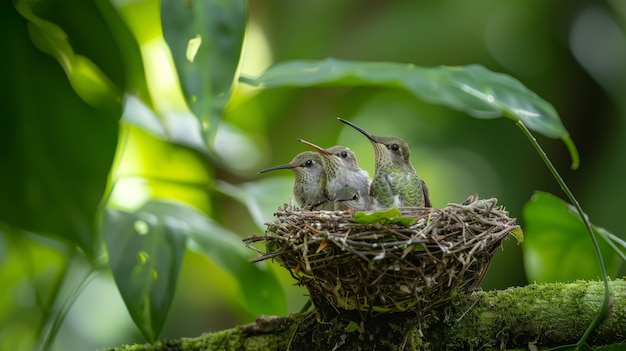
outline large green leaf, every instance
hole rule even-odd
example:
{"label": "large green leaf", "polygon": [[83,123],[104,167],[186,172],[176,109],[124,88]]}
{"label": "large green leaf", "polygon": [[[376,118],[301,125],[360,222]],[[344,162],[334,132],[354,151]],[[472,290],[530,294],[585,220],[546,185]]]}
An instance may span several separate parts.
{"label": "large green leaf", "polygon": [[[28,28],[33,38],[59,35],[64,36],[60,28],[69,24],[55,25],[36,16],[25,7],[28,18],[19,15],[15,8],[11,7],[2,13],[2,25],[7,35],[0,45],[3,51],[1,69],[7,83],[0,85],[0,97],[3,109],[0,119],[0,164],[2,168],[0,175],[0,220],[29,231],[48,234],[63,238],[79,246],[92,258],[99,247],[95,220],[98,214],[98,205],[106,188],[107,174],[111,166],[117,140],[117,124],[121,111],[119,103],[111,103],[107,84],[99,85],[105,78],[101,75],[90,76],[99,88],[91,91],[91,84],[77,86],[73,78],[68,78],[68,72],[51,56],[42,52],[32,43]],[[94,21],[85,24],[83,31],[94,31],[93,40],[106,46],[113,61],[117,51],[106,38],[108,33],[102,22]],[[65,40],[50,43],[50,51],[56,42],[69,56],[73,50]],[[97,17],[95,6],[86,6],[84,17]],[[75,67],[69,62],[66,69]],[[67,21],[78,20],[70,16]],[[42,50],[44,44],[37,43]]]}
{"label": "large green leaf", "polygon": [[136,211],[107,210],[103,230],[114,278],[131,316],[147,340],[153,340],[158,336],[175,292],[178,274],[188,238],[196,245],[191,247],[199,250],[232,275],[239,284],[241,294],[240,303],[252,314],[285,314],[285,297],[282,287],[266,263],[253,264],[248,261],[255,255],[246,248],[237,235],[223,228],[199,211],[180,202],[152,200]]}
{"label": "large green leaf", "polygon": [[548,137],[563,139],[570,152],[575,168],[578,164],[578,156],[576,148],[553,106],[530,90],[517,80],[507,75],[493,72],[480,65],[472,65],[457,67],[442,66],[438,67],[421,67],[410,64],[383,62],[364,62],[327,59],[322,61],[290,61],[276,64],[256,78],[242,77],[240,81],[256,86],[271,88],[286,86],[308,87],[313,86],[364,85],[403,88],[426,102],[443,105],[465,112],[477,118],[495,118],[504,116],[515,121],[520,121],[530,128]]}
{"label": "large green leaf", "polygon": [[187,102],[198,119],[200,119],[206,141],[215,132],[217,123],[221,119],[222,111],[230,96],[230,91],[241,53],[246,20],[246,2],[242,0],[219,0],[197,1],[163,0],[161,4],[161,13],[164,36],[171,50]]}
{"label": "large green leaf", "polygon": [[274,274],[270,271],[267,263],[261,262],[253,264],[248,261],[256,255],[251,250],[247,249],[238,235],[226,229],[200,212],[190,207],[172,203],[170,204],[163,203],[158,214],[164,216],[169,216],[183,220],[189,238],[197,245],[197,249],[203,253],[235,278],[238,283],[242,297],[241,301],[249,312],[253,315],[266,314],[284,314],[286,310],[284,291]]}
{"label": "large green leaf", "polygon": [[169,208],[170,204],[152,201],[133,213],[119,210],[107,210],[103,226],[103,234],[109,255],[110,264],[116,284],[133,320],[146,339],[153,342],[161,330],[173,298],[182,261],[186,247],[188,227],[184,222],[184,218],[164,215],[164,208]]}
{"label": "large green leaf", "polygon": [[[529,281],[542,282],[573,281],[579,279],[598,279],[602,276],[592,243],[581,219],[573,208],[567,203],[555,196],[545,192],[536,192],[531,199],[524,207],[525,239],[522,246],[527,277]],[[619,257],[606,240],[600,239],[598,241],[609,276],[614,275],[619,271]],[[599,228],[593,226],[594,232],[599,233]]]}
{"label": "large green leaf", "polygon": [[240,237],[208,218],[202,217],[198,214],[186,213],[187,223],[193,227],[190,237],[200,250],[236,279],[241,293],[241,301],[249,313],[253,315],[269,314],[276,315],[282,315],[286,313],[285,292],[277,278],[270,269],[267,262],[250,263],[249,260],[256,255],[244,246]]}

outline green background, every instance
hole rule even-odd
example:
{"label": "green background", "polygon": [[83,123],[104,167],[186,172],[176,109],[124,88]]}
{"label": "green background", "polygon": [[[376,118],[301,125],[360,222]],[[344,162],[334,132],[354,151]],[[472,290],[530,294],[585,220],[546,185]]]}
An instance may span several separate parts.
{"label": "green background", "polygon": [[[366,61],[388,61],[427,66],[480,64],[493,71],[509,74],[554,105],[580,152],[580,169],[571,171],[569,154],[561,141],[537,136],[594,224],[624,238],[620,217],[624,209],[626,169],[626,6],[623,1],[418,1],[385,3],[374,1],[249,1],[246,39],[239,69],[241,75],[256,76],[272,64],[285,61],[333,58]],[[195,194],[179,195],[210,215],[219,225],[243,237],[263,233],[262,222],[272,220],[272,211],[289,199],[293,178],[290,172],[257,175],[258,170],[286,162],[307,147],[297,142],[299,137],[323,146],[345,144],[357,153],[361,166],[373,174],[373,150],[366,138],[335,120],[338,116],[352,121],[376,135],[393,134],[409,141],[414,167],[429,186],[434,207],[462,201],[475,192],[482,198],[496,197],[523,226],[524,207],[537,189],[565,198],[523,133],[508,119],[474,119],[460,112],[422,102],[403,90],[371,87],[331,87],[258,89],[239,83],[219,122],[210,118],[213,144],[214,153],[208,166],[182,161],[176,150],[160,161],[169,166],[168,176],[184,182],[210,182],[213,189],[200,198]],[[18,226],[37,233],[43,227],[61,231],[78,224],[60,221],[59,209],[72,211],[76,218],[87,218],[98,210],[99,189],[107,180],[117,138],[118,109],[62,104],[71,94],[71,87],[55,84],[65,78],[56,61],[29,46],[22,57],[7,52],[30,42],[27,33],[10,30],[23,24],[5,10],[0,26],[6,48],[0,56],[3,79],[0,91],[5,109],[0,118],[0,182],[2,186],[0,209],[0,277],[6,288],[0,288],[0,348],[31,349],[40,311],[38,300],[47,298],[54,273],[71,253],[61,242],[26,232],[15,233]],[[286,291],[287,307],[250,307],[242,297],[241,285],[224,267],[229,258],[202,255],[207,250],[192,246],[184,255],[173,302],[159,338],[191,336],[253,321],[256,314],[296,312],[304,303],[306,291],[293,285],[293,279],[276,264],[272,265]],[[53,349],[92,349],[144,341],[131,319],[109,271],[104,271],[91,280],[70,311]],[[106,30],[70,38],[75,51],[87,56],[109,58],[96,62],[114,83],[144,89],[128,71],[138,68],[121,60]],[[533,262],[523,262],[522,248],[509,239],[495,257],[482,288],[499,289],[528,283],[526,267],[540,277]],[[102,19],[71,20],[72,12],[59,9],[45,9],[51,18],[74,25],[73,33],[81,33],[81,22]],[[566,270],[580,256],[567,257],[568,249],[564,255],[552,255],[551,270]],[[46,106],[60,106],[64,118],[26,118],[46,115]],[[530,231],[527,244],[562,247],[562,240],[533,241]],[[571,278],[597,278],[597,271],[573,271]],[[81,199],[82,206],[64,207],[64,196]],[[22,343],[1,344],[7,335],[23,335]],[[44,202],[46,190],[55,192],[59,203]],[[89,268],[86,260],[73,265],[78,275]],[[75,240],[88,246],[89,228]],[[52,132],[67,143],[48,140],[42,135]],[[159,187],[161,197],[181,190]],[[83,248],[98,261],[99,248]],[[95,166],[81,162],[85,159],[107,160]],[[244,289],[254,295],[253,276]],[[46,155],[50,152],[71,157],[52,159]],[[30,113],[12,118],[25,105]],[[26,87],[31,96],[14,96]],[[620,266],[611,260],[609,266],[616,273]],[[204,166],[212,179],[204,180]],[[41,286],[42,297],[31,286]],[[69,6],[67,0],[55,4]]]}

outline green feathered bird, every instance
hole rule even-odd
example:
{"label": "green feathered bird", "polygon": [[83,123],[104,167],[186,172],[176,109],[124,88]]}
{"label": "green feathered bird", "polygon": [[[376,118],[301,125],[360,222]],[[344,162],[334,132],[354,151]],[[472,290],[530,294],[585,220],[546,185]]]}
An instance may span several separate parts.
{"label": "green feathered bird", "polygon": [[417,174],[410,161],[410,150],[407,142],[396,136],[375,136],[345,119],[337,118],[342,122],[356,129],[368,138],[374,147],[375,155],[375,172],[369,194],[377,200],[379,208],[402,207],[431,207],[428,188],[423,180]]}

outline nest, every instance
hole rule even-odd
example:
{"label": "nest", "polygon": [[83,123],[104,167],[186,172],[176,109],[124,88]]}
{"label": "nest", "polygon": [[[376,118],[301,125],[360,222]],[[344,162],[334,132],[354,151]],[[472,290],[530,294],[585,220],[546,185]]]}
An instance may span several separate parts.
{"label": "nest", "polygon": [[[255,236],[245,239],[248,246],[261,254],[254,262],[272,258],[288,269],[299,284],[307,287],[312,301],[316,307],[374,312],[397,312],[413,310],[422,314],[454,298],[457,294],[466,293],[478,288],[490,264],[493,255],[503,239],[519,227],[503,208],[497,206],[497,199],[477,200],[469,205],[451,204],[442,209],[430,208],[399,208],[400,221],[384,216],[376,223],[356,223],[353,211],[301,211],[291,205],[278,208],[275,221],[268,223],[265,236]],[[267,252],[256,249],[251,243],[265,241]]]}

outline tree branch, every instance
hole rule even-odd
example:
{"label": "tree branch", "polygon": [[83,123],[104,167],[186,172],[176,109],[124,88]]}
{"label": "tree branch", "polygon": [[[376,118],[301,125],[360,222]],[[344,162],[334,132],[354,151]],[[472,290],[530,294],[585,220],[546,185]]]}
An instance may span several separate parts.
{"label": "tree branch", "polygon": [[[376,350],[384,349],[407,350],[470,350],[526,348],[532,345],[539,347],[550,347],[575,343],[593,319],[603,301],[604,293],[604,283],[592,281],[578,281],[574,283],[533,284],[526,286],[486,292],[480,291],[454,299],[450,305],[418,320],[415,313],[400,313],[363,316],[353,311],[325,311],[294,314],[288,317],[259,317],[255,323],[217,332],[204,334],[198,337],[164,341],[151,345],[127,345],[106,351],[154,351],[177,350],[191,351],[210,350]],[[626,280],[610,281],[612,303],[603,321],[594,331],[588,341],[590,347],[623,343],[626,347]],[[326,321],[320,322],[320,316],[324,316]]]}

